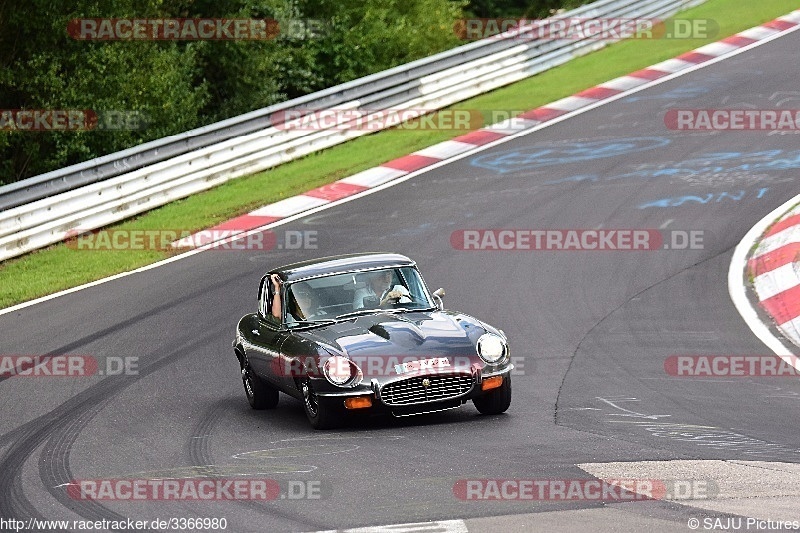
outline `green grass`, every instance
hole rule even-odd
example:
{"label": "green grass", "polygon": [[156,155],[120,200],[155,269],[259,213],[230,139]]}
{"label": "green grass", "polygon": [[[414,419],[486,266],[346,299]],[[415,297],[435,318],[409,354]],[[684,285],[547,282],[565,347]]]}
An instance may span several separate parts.
{"label": "green grass", "polygon": [[[464,133],[444,130],[421,131],[397,129],[372,134],[263,172],[233,181],[206,192],[170,204],[112,226],[116,229],[202,229],[262,206],[336,180]],[[706,3],[680,14],[680,18],[715,19],[719,24],[720,32],[711,38],[699,40],[641,40],[621,42],[531,78],[455,105],[455,109],[525,111],[680,54],[791,12],[796,6],[795,0],[761,0],[757,2],[743,2],[739,0],[710,0]],[[0,264],[0,309],[9,306],[118,273],[128,271],[168,257],[171,253],[151,250],[133,251],[77,251],[60,243]]]}

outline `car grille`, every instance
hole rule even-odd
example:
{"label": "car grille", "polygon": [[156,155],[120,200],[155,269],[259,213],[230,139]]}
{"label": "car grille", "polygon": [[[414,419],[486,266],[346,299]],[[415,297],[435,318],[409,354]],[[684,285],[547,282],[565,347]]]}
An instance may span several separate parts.
{"label": "car grille", "polygon": [[451,399],[467,393],[472,388],[473,382],[472,375],[437,375],[413,377],[386,385],[381,392],[381,399],[388,405],[405,405]]}

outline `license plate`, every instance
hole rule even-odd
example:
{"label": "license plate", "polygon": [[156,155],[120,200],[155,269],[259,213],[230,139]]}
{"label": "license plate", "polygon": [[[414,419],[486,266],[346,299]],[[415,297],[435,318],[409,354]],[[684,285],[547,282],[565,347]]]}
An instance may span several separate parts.
{"label": "license plate", "polygon": [[402,374],[412,372],[419,372],[442,369],[443,368],[450,367],[450,363],[448,358],[434,358],[428,359],[407,362],[395,365],[395,369],[398,374]]}

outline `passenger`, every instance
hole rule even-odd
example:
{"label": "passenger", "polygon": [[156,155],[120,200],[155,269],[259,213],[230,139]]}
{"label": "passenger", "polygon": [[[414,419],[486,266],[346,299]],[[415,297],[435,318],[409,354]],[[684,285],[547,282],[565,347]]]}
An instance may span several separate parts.
{"label": "passenger", "polygon": [[[313,316],[328,314],[323,310],[319,309],[319,304],[313,291],[306,283],[301,282],[291,286],[290,293],[289,308],[287,314],[287,322],[296,322],[308,320]],[[277,273],[270,276],[274,292],[271,311],[272,316],[281,321],[282,306],[281,289],[281,281]]]}
{"label": "passenger", "polygon": [[320,305],[317,297],[313,290],[304,282],[293,284],[291,290],[293,301],[293,305],[291,305],[291,314],[295,321],[299,321],[308,320],[313,317],[327,314],[324,310],[320,309]]}

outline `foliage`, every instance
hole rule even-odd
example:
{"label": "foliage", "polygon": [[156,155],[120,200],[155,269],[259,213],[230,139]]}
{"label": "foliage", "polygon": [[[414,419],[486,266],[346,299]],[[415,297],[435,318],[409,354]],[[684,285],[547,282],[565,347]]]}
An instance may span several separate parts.
{"label": "foliage", "polygon": [[[28,0],[24,3],[0,1],[0,110],[92,110],[99,116],[99,127],[85,131],[0,131],[0,184],[9,183],[235,116],[425,57],[461,44],[453,27],[462,16],[530,16],[533,10],[547,10],[568,0],[433,0],[103,0]],[[173,40],[78,40],[67,34],[69,20],[86,18],[233,18],[277,20],[281,30],[277,38],[266,40],[177,41]],[[113,119],[119,111],[136,120],[125,123]]]}

